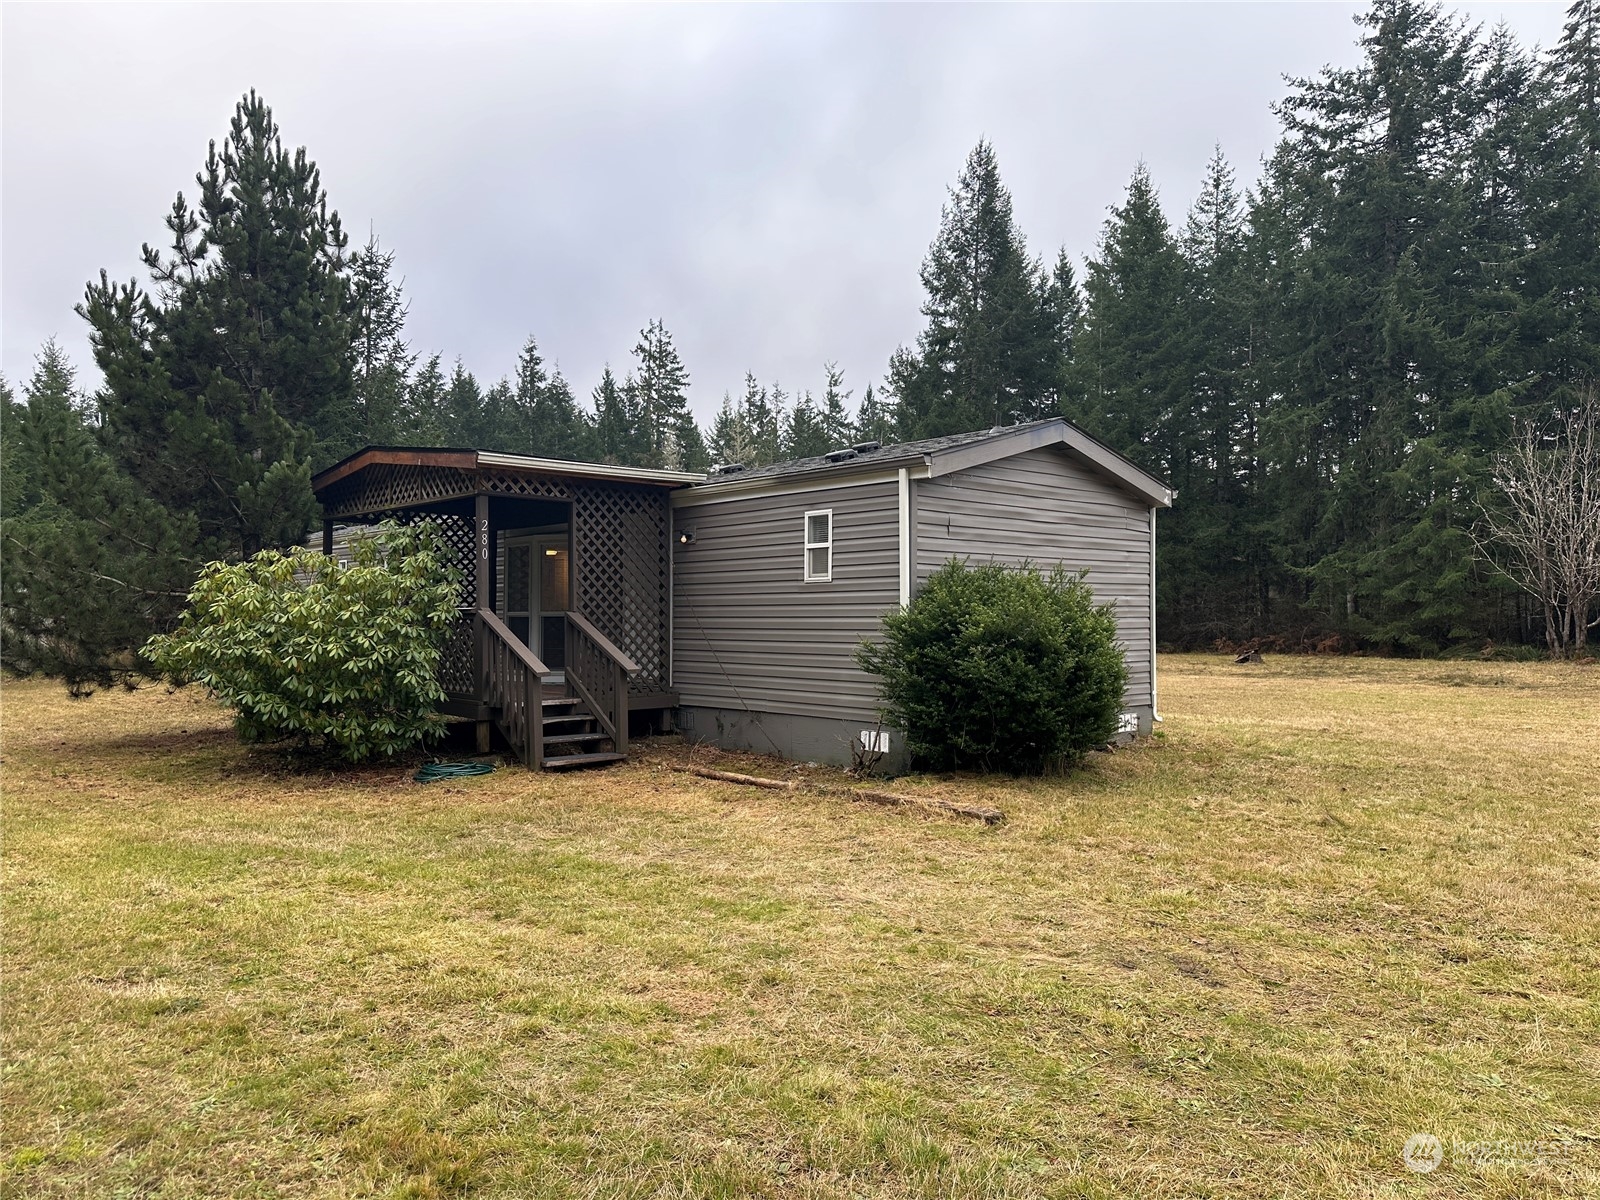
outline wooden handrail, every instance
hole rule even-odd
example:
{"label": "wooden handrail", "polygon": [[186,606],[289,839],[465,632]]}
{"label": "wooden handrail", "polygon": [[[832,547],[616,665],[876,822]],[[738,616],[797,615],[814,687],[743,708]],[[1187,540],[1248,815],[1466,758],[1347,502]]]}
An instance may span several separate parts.
{"label": "wooden handrail", "polygon": [[629,674],[636,674],[640,669],[639,665],[607,638],[582,614],[573,610],[568,610],[566,616],[600,647],[606,654]]}
{"label": "wooden handrail", "polygon": [[542,677],[551,673],[551,669],[538,659],[522,640],[501,621],[491,610],[480,608],[476,610],[478,616],[490,630],[494,632],[523,663],[530,670]]}
{"label": "wooden handrail", "polygon": [[565,676],[568,687],[582,699],[601,726],[610,736],[617,752],[626,754],[629,722],[628,695],[629,675],[639,668],[579,613],[567,610]]}
{"label": "wooden handrail", "polygon": [[541,770],[544,761],[542,692],[544,678],[550,671],[497,616],[487,609],[475,609],[479,688],[482,700],[498,712],[495,721],[520,758],[532,769]]}

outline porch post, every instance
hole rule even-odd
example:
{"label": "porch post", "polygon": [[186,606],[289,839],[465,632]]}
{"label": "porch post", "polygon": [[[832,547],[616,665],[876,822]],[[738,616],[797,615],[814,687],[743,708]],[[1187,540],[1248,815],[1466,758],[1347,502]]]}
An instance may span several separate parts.
{"label": "porch post", "polygon": [[334,520],[325,517],[323,521],[322,551],[325,556],[332,557],[334,553]]}
{"label": "porch post", "polygon": [[[480,491],[475,498],[474,542],[475,546],[474,601],[476,610],[482,611],[491,607],[489,592],[489,575],[491,544],[489,513],[489,496]],[[476,671],[476,697],[480,704],[484,702],[486,695],[483,622],[474,615],[474,628],[479,644],[475,655]],[[479,720],[476,724],[476,744],[479,753],[488,753],[491,745],[491,728],[489,720]]]}

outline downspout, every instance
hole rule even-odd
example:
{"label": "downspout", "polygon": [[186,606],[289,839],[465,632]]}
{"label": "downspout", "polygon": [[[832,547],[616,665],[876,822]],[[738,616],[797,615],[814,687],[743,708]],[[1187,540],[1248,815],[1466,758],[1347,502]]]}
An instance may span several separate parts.
{"label": "downspout", "polygon": [[667,507],[667,520],[666,524],[668,577],[667,592],[667,663],[665,686],[670,691],[674,688],[675,665],[675,615],[676,589],[677,519],[668,494],[664,502]]}
{"label": "downspout", "polygon": [[1152,717],[1153,721],[1162,721],[1158,707],[1156,649],[1156,508],[1153,504],[1150,509],[1150,607],[1151,697]]}
{"label": "downspout", "polygon": [[903,609],[910,605],[914,564],[911,504],[911,486],[908,467],[900,467],[898,473],[898,593],[899,606]]}

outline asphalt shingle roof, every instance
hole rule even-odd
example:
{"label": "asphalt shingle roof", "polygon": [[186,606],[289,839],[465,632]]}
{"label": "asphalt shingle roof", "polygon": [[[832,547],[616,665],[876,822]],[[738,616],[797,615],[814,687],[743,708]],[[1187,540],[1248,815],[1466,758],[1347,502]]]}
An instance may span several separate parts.
{"label": "asphalt shingle roof", "polygon": [[830,461],[825,455],[786,461],[725,474],[711,474],[702,486],[726,482],[796,475],[839,468],[850,469],[865,463],[881,462],[886,463],[926,455],[1012,433],[1018,430],[1052,423],[1053,419],[887,445],[875,450],[863,451],[841,461]]}

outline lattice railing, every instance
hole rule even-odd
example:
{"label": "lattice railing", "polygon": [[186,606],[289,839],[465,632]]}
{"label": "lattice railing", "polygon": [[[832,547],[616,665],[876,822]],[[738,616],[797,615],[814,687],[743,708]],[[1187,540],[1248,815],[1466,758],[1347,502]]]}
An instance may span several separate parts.
{"label": "lattice railing", "polygon": [[605,482],[573,481],[574,533],[578,568],[576,608],[638,665],[629,685],[633,691],[656,691],[665,687],[669,660],[670,521],[665,490]]}

